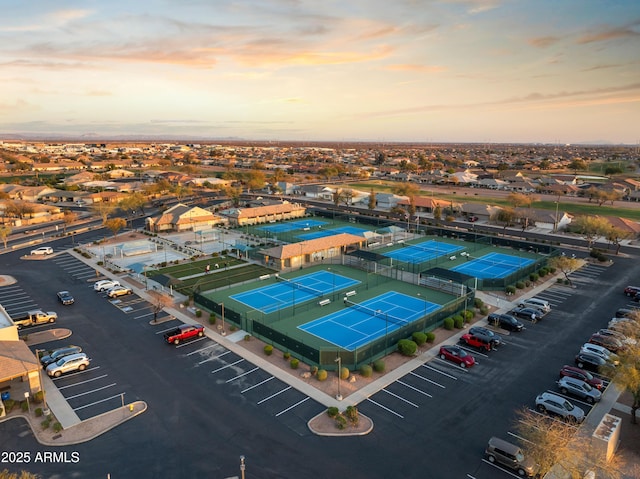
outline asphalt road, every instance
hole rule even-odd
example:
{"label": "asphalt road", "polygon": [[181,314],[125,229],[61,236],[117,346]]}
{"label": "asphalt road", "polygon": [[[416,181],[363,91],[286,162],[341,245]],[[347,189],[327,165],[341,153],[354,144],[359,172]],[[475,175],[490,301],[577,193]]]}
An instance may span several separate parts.
{"label": "asphalt road", "polygon": [[[136,296],[126,296],[116,306],[91,290],[92,273],[65,261],[61,256],[43,261],[21,261],[15,252],[0,256],[2,267],[16,277],[22,290],[42,308],[59,311],[58,327],[70,327],[74,333],[67,341],[85,347],[106,383],[116,385],[93,393],[96,398],[108,398],[112,392],[125,394],[125,401],[145,400],[150,408],[141,416],[86,444],[54,449],[79,454],[79,462],[0,464],[10,470],[26,469],[48,478],[66,477],[85,478],[106,477],[109,472],[112,478],[166,477],[178,478],[239,476],[239,455],[246,456],[246,478],[390,478],[466,478],[468,474],[478,479],[510,477],[482,461],[484,446],[491,435],[506,437],[513,431],[514,411],[524,406],[533,407],[535,395],[554,386],[560,366],[571,363],[575,352],[594,330],[605,326],[615,309],[629,303],[621,291],[626,284],[640,283],[634,258],[620,258],[610,267],[589,267],[575,274],[577,288],[554,287],[546,293],[555,307],[550,315],[521,333],[505,336],[506,346],[485,356],[477,354],[478,365],[466,372],[437,358],[359,404],[360,411],[373,419],[376,428],[368,436],[336,439],[313,436],[306,428],[306,421],[325,408],[298,393],[207,339],[177,348],[163,343],[160,332],[178,322],[150,326],[147,305]],[[37,444],[22,421],[11,421],[0,426],[0,449],[7,451],[51,451]],[[74,306],[64,307],[56,302],[55,291],[68,288],[76,298]],[[97,412],[108,402],[83,408],[81,414]],[[74,385],[86,392],[88,383]],[[57,252],[66,243],[53,243]],[[76,381],[66,377],[64,386]],[[81,395],[72,404],[85,400]]]}

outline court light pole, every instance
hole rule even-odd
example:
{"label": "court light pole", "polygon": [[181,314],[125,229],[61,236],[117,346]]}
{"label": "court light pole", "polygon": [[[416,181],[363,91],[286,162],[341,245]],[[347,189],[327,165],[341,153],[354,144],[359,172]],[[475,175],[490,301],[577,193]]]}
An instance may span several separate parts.
{"label": "court light pole", "polygon": [[338,363],[338,392],[336,396],[337,401],[342,401],[343,398],[341,394],[341,358],[339,355],[336,360],[334,361]]}
{"label": "court light pole", "polygon": [[242,455],[240,457],[240,463],[241,479],[245,479],[245,457],[246,456]]}

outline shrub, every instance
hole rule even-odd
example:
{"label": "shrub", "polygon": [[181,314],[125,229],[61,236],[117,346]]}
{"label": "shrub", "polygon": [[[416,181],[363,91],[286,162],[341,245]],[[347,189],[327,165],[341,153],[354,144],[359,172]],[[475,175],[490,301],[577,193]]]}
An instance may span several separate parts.
{"label": "shrub", "polygon": [[41,422],[41,425],[42,429],[48,429],[50,425],[51,421],[51,418],[47,418]]}
{"label": "shrub", "polygon": [[13,409],[16,403],[15,400],[11,399],[8,399],[4,401],[4,406],[7,413],[11,412]]}
{"label": "shrub", "polygon": [[195,315],[196,313],[196,317],[200,318],[202,315],[202,310],[198,309],[197,308]]}
{"label": "shrub", "polygon": [[33,401],[38,404],[44,402],[44,391],[40,390],[33,395]]}
{"label": "shrub", "polygon": [[464,318],[460,315],[455,315],[453,318],[455,328],[460,329],[463,327],[464,323]]}
{"label": "shrub", "polygon": [[400,339],[397,344],[398,351],[404,356],[412,356],[416,354],[417,348],[417,344],[413,341],[406,339]]}
{"label": "shrub", "polygon": [[230,326],[230,331],[233,332],[237,330],[237,326],[233,325]]}
{"label": "shrub", "polygon": [[328,375],[327,371],[323,369],[319,369],[317,372],[316,377],[319,381],[324,381],[327,379]]}
{"label": "shrub", "polygon": [[515,287],[518,289],[523,289],[525,288],[525,284],[521,281],[517,281],[519,282],[516,282]]}
{"label": "shrub", "polygon": [[337,428],[343,430],[341,429],[345,429],[347,422],[346,418],[344,416],[340,415],[339,415],[335,417],[336,426]]}
{"label": "shrub", "polygon": [[41,417],[43,415],[43,411],[42,408],[37,408],[36,407],[35,412],[36,417]]}
{"label": "shrub", "polygon": [[288,351],[283,353],[283,357],[285,360],[289,360],[291,356],[291,355]]}
{"label": "shrub", "polygon": [[526,288],[530,287],[531,286],[531,282],[529,280],[525,280],[524,283]]}
{"label": "shrub", "polygon": [[318,366],[314,366],[316,365],[312,366],[311,365],[310,371],[312,375],[316,375],[318,372]]}
{"label": "shrub", "polygon": [[554,274],[556,273],[557,269],[554,267],[549,267],[548,269],[549,273]]}
{"label": "shrub", "polygon": [[346,409],[344,414],[347,419],[354,427],[358,425],[359,419],[357,407],[353,406],[348,406]]}
{"label": "shrub", "polygon": [[327,409],[327,413],[330,418],[334,418],[338,416],[339,414],[339,409],[336,407],[330,407]]}
{"label": "shrub", "polygon": [[443,327],[447,330],[453,330],[454,328],[454,321],[452,317],[448,317],[444,319],[443,323]]}
{"label": "shrub", "polygon": [[291,369],[298,369],[299,365],[299,360],[296,358],[292,358],[290,361],[290,365]]}
{"label": "shrub", "polygon": [[475,311],[466,309],[463,313],[463,317],[465,321],[465,322],[469,322],[473,319],[475,315]]}
{"label": "shrub", "polygon": [[380,373],[384,372],[386,368],[386,367],[385,363],[383,359],[379,359],[375,361],[374,360],[373,367],[374,371]]}
{"label": "shrub", "polygon": [[541,268],[538,272],[538,273],[540,277],[544,277],[549,274],[549,270],[546,268]]}
{"label": "shrub", "polygon": [[369,365],[365,364],[360,367],[360,373],[362,377],[368,378],[372,376],[373,372],[373,368]]}
{"label": "shrub", "polygon": [[27,412],[29,409],[29,405],[27,401],[26,400],[21,402],[20,406],[22,410],[22,412]]}
{"label": "shrub", "polygon": [[416,343],[418,347],[423,345],[426,341],[426,334],[421,332],[414,332],[412,335],[412,340]]}
{"label": "shrub", "polygon": [[598,256],[597,259],[600,262],[604,262],[608,261],[607,257],[603,254],[602,254]]}
{"label": "shrub", "polygon": [[539,280],[539,275],[536,273],[531,273],[529,276],[530,281],[534,283]]}
{"label": "shrub", "polygon": [[268,356],[272,355],[273,351],[273,346],[271,345],[265,345],[264,348],[264,353]]}
{"label": "shrub", "polygon": [[426,339],[428,343],[433,343],[435,340],[435,334],[432,332],[427,332],[426,335]]}
{"label": "shrub", "polygon": [[244,337],[244,341],[250,341],[251,337],[251,335],[249,334],[245,334]]}
{"label": "shrub", "polygon": [[489,310],[489,308],[485,305],[484,305],[480,308],[480,312],[483,316],[484,315],[488,314]]}
{"label": "shrub", "polygon": [[474,307],[477,308],[481,308],[484,304],[484,303],[481,298],[476,297],[475,299],[474,297]]}
{"label": "shrub", "polygon": [[516,290],[516,287],[512,286],[514,285],[510,285],[505,288],[506,293],[511,295],[515,294]]}
{"label": "shrub", "polygon": [[216,318],[215,314],[211,313],[209,317],[209,323],[213,325],[214,324],[216,324],[217,320],[217,316]]}
{"label": "shrub", "polygon": [[346,367],[342,366],[340,370],[340,379],[345,380],[346,380],[349,378],[350,374],[350,370]]}
{"label": "shrub", "polygon": [[558,283],[563,284],[564,281],[563,278],[557,278],[556,281]]}
{"label": "shrub", "polygon": [[58,422],[56,422],[55,424],[54,422],[53,429],[55,433],[59,432],[63,429],[62,425]]}

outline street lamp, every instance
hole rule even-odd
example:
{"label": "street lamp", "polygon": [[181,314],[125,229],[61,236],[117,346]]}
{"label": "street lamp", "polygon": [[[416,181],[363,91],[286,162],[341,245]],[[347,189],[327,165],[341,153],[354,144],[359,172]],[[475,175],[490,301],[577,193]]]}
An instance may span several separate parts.
{"label": "street lamp", "polygon": [[338,358],[334,361],[338,363],[338,392],[336,396],[337,401],[342,401],[343,398],[341,394],[341,358],[339,355]]}
{"label": "street lamp", "polygon": [[221,307],[222,328],[221,335],[224,336],[226,335],[225,326],[225,316],[224,303],[220,303]]}
{"label": "street lamp", "polygon": [[244,459],[245,461],[245,457],[246,456],[242,455],[240,457],[240,463],[241,479],[245,479],[245,464]]}
{"label": "street lamp", "polygon": [[558,225],[559,207],[559,197],[555,202],[556,206],[555,215],[555,219],[553,233],[557,232]]}

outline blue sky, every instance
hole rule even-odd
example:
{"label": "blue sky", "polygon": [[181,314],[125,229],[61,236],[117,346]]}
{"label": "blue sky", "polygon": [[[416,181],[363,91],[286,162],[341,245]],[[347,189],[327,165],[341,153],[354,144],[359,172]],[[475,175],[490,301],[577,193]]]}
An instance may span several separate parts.
{"label": "blue sky", "polygon": [[322,2],[302,0],[173,0],[97,1],[3,0],[0,24],[0,134],[121,135],[157,135],[284,140],[507,142],[589,142],[640,143],[640,2],[634,0],[328,0]]}

